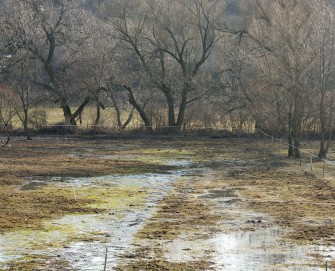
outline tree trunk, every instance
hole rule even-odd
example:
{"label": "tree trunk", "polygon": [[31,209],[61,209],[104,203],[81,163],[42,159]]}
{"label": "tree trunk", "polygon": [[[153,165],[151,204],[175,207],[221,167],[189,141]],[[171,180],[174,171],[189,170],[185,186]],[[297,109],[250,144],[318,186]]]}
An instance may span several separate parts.
{"label": "tree trunk", "polygon": [[75,118],[73,118],[73,113],[72,115],[71,109],[66,100],[64,98],[63,101],[61,103],[61,108],[63,109],[63,113],[65,121],[65,125],[77,125],[76,122]]}
{"label": "tree trunk", "polygon": [[96,118],[94,122],[94,126],[97,126],[99,123],[101,115],[100,104],[101,103],[97,103],[96,108]]}
{"label": "tree trunk", "polygon": [[166,98],[167,98],[168,110],[168,124],[169,128],[174,128],[176,126],[175,117],[175,111],[174,100],[172,96],[171,95],[167,95]]}
{"label": "tree trunk", "polygon": [[300,151],[300,143],[301,141],[300,136],[296,135],[294,138],[294,156],[295,158],[299,158],[301,154]]}
{"label": "tree trunk", "polygon": [[327,152],[326,154],[325,141],[325,134],[322,130],[321,133],[321,137],[319,150],[318,157],[322,158],[326,158]]}
{"label": "tree trunk", "polygon": [[2,138],[0,137],[1,146],[2,145],[8,145],[8,144],[10,141],[11,137],[11,133],[12,127],[10,123],[10,119],[9,121],[5,120],[4,115],[3,117],[3,112],[1,111],[1,107],[0,110],[0,124],[1,122],[4,126],[6,135],[6,139],[4,143],[3,142]]}
{"label": "tree trunk", "polygon": [[80,116],[85,108],[91,100],[91,97],[87,96],[85,99],[75,112],[72,115],[71,109],[66,99],[64,98],[61,103],[61,107],[63,110],[63,112],[65,120],[65,125],[72,125],[76,126],[77,125],[76,118]]}
{"label": "tree trunk", "polygon": [[23,119],[24,132],[26,136],[27,140],[32,140],[32,138],[29,131],[28,122],[29,117],[28,114],[28,110],[26,107],[24,110],[24,121]]}
{"label": "tree trunk", "polygon": [[133,116],[133,109],[132,109],[126,121],[121,127],[122,130],[124,130],[128,125],[131,121]]}
{"label": "tree trunk", "polygon": [[[320,101],[320,109],[319,107],[320,113],[320,129],[321,137],[319,150],[318,157],[322,158],[326,158],[328,147],[329,145],[327,141],[327,147],[325,147],[325,142],[326,126],[325,121],[326,123],[326,119],[324,107],[324,93],[322,90],[322,93]],[[330,133],[331,136],[331,131],[329,131]]]}
{"label": "tree trunk", "polygon": [[115,97],[112,89],[111,91],[111,97],[116,113],[117,123],[119,130],[122,127],[121,112]]}
{"label": "tree trunk", "polygon": [[88,95],[85,99],[75,112],[73,113],[72,118],[74,119],[75,123],[76,123],[75,119],[80,115],[81,115],[84,109],[89,103],[91,101],[91,97],[89,96]]}
{"label": "tree trunk", "polygon": [[144,110],[136,101],[131,88],[125,85],[124,84],[124,88],[128,91],[129,103],[137,110],[141,117],[145,125],[146,129],[149,134],[153,134],[153,130],[152,125]]}
{"label": "tree trunk", "polygon": [[299,158],[301,154],[300,153],[301,134],[301,120],[297,117],[295,117],[294,122],[293,132],[293,136],[294,152],[293,157],[298,158]]}
{"label": "tree trunk", "polygon": [[176,126],[180,129],[183,123],[185,116],[186,109],[187,103],[187,96],[188,90],[186,89],[184,89],[182,95],[182,99],[179,108],[179,112],[177,121],[177,125]]}
{"label": "tree trunk", "polygon": [[291,107],[289,112],[288,127],[288,157],[293,157],[294,155],[293,139],[293,135],[292,128],[293,130],[292,124],[292,120]]}
{"label": "tree trunk", "polygon": [[[330,117],[330,121],[329,122],[330,124],[328,130],[328,138],[326,143],[325,141],[326,135],[325,128],[321,131],[321,135],[320,146],[318,157],[322,158],[326,158],[328,151],[330,147],[330,145],[332,138],[332,124],[331,126],[332,121],[332,117]],[[321,126],[322,128],[322,125]]]}
{"label": "tree trunk", "polygon": [[290,132],[288,136],[288,157],[294,157],[294,151],[293,142],[292,133]]}

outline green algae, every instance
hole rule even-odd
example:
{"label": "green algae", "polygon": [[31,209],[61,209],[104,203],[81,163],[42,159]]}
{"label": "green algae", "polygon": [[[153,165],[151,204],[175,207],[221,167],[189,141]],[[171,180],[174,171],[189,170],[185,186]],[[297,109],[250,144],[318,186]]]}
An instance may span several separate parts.
{"label": "green algae", "polygon": [[92,202],[89,206],[93,208],[97,208],[101,209],[112,210],[115,212],[131,207],[134,208],[142,206],[144,204],[148,191],[142,190],[139,191],[136,187],[127,187],[120,186],[122,187],[101,188],[97,187],[93,188],[82,188],[76,189],[76,194],[78,198],[83,198]]}
{"label": "green algae", "polygon": [[[8,266],[18,266],[23,265],[36,268],[40,265],[40,261],[33,255],[37,254],[47,256],[51,253],[68,246],[74,242],[91,242],[96,241],[105,242],[109,236],[109,232],[100,231],[95,229],[94,223],[99,223],[107,217],[114,213],[113,219],[117,219],[125,215],[125,210],[132,209],[143,208],[149,190],[140,190],[128,184],[126,185],[116,185],[112,187],[80,187],[75,189],[71,188],[65,188],[59,189],[51,185],[43,188],[37,191],[30,191],[30,193],[41,195],[50,194],[56,194],[60,197],[70,199],[74,205],[80,206],[80,211],[70,216],[68,215],[61,219],[45,220],[42,224],[40,220],[35,223],[31,222],[29,228],[6,232],[0,235],[0,244],[2,251],[2,258],[10,260]],[[89,221],[86,217],[89,216]]]}

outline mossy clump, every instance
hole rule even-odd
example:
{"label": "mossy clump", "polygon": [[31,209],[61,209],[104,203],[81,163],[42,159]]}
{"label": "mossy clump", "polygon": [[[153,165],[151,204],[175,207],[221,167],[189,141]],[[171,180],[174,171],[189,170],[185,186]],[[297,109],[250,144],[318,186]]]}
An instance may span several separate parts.
{"label": "mossy clump", "polygon": [[40,229],[43,220],[55,218],[67,214],[93,213],[102,212],[103,210],[89,206],[94,201],[86,199],[75,199],[72,189],[66,188],[61,189],[59,188],[47,187],[40,190],[22,191],[12,187],[8,187],[0,191],[0,201],[2,204],[2,208],[0,214],[0,231],[26,228],[29,229]]}
{"label": "mossy clump", "polygon": [[0,267],[0,271],[43,271],[47,270],[60,271],[72,271],[76,270],[70,267],[69,267],[68,263],[60,257],[58,256],[51,257],[51,256],[36,254],[38,255],[27,255],[21,259],[12,262],[7,264],[4,268]]}

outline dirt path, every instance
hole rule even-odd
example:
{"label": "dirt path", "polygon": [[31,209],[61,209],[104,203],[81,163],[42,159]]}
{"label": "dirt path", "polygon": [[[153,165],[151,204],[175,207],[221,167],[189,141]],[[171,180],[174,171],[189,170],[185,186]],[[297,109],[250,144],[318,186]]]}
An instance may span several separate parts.
{"label": "dirt path", "polygon": [[[90,149],[84,148],[88,144],[82,140],[69,140],[65,142],[41,142],[12,144],[19,153],[2,151],[2,169],[0,203],[5,211],[0,214],[0,263],[5,266],[3,270],[102,270],[105,258],[104,252],[107,247],[107,270],[215,270],[219,271],[252,270],[325,270],[326,262],[329,270],[335,269],[335,186],[334,177],[331,172],[324,178],[315,175],[294,161],[287,159],[281,149],[269,142],[245,140],[195,140],[179,139],[175,141],[90,141]],[[21,177],[39,175],[29,179],[28,183]],[[17,168],[12,164],[19,161],[21,166]],[[41,161],[40,156],[49,158]],[[10,165],[9,172],[4,165]],[[52,166],[58,160],[57,167]],[[99,171],[103,176],[97,177]]]}
{"label": "dirt path", "polygon": [[160,204],[155,214],[137,234],[133,250],[123,256],[123,261],[119,265],[118,270],[252,270],[324,270],[327,263],[329,269],[334,268],[335,250],[334,185],[332,181],[321,180],[275,152],[271,151],[271,145],[264,149],[261,142],[253,142],[253,146],[247,142],[240,141],[236,142],[213,142],[198,152],[198,156],[195,160],[199,171],[193,175],[183,177],[175,184],[174,189]]}

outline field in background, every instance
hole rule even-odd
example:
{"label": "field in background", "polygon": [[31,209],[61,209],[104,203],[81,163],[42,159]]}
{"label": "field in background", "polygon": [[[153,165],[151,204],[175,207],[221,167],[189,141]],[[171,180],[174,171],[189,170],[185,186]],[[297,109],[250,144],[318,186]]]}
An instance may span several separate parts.
{"label": "field in background", "polygon": [[[186,119],[185,125],[182,127],[184,131],[200,131],[204,130],[209,131],[225,131],[239,134],[240,133],[246,133],[250,134],[255,132],[255,123],[252,121],[236,121],[235,117],[231,115],[227,115],[225,119],[212,116],[209,116],[208,119],[198,120],[191,116],[189,117],[193,120]],[[101,117],[98,125],[94,125],[96,117],[96,108],[93,106],[87,106],[83,112],[81,120],[77,119],[77,124],[79,129],[104,128],[115,131],[119,130],[115,109],[110,107],[103,110],[101,110]],[[41,106],[35,109],[30,109],[30,121],[29,126],[33,129],[38,129],[46,127],[52,127],[64,124],[64,119],[62,109],[56,106]],[[138,113],[134,110],[132,119],[125,130],[132,130],[143,129],[144,125]],[[154,115],[150,117],[154,129],[162,129],[166,128],[164,118],[161,116]],[[12,119],[12,126],[15,129],[22,129],[22,124],[17,116]],[[126,121],[129,115],[129,112],[122,111],[122,124]]]}

